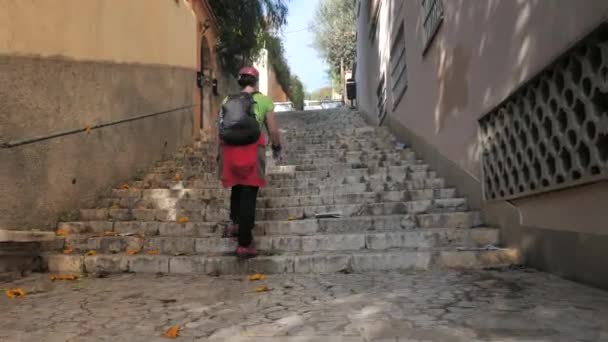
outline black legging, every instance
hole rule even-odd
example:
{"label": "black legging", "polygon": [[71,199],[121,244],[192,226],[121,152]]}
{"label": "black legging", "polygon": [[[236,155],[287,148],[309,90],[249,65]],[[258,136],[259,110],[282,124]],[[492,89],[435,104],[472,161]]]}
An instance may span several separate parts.
{"label": "black legging", "polygon": [[236,185],[231,189],[231,200],[230,217],[234,224],[239,224],[238,241],[240,246],[249,247],[253,240],[252,231],[255,225],[255,219],[257,196],[259,188],[254,186]]}

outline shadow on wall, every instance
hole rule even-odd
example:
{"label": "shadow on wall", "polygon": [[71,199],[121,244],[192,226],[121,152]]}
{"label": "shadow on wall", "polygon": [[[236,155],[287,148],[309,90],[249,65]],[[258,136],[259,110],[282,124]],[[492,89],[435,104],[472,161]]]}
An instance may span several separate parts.
{"label": "shadow on wall", "polygon": [[[542,34],[542,30],[531,30],[531,13],[537,11],[541,3],[539,0],[521,1],[507,1],[492,0],[476,2],[473,7],[467,0],[445,1],[445,24],[449,26],[449,30],[441,29],[434,47],[438,56],[437,62],[438,99],[434,111],[434,135],[440,135],[444,129],[447,118],[472,120],[471,114],[482,116],[506,97],[520,84],[533,76],[539,70],[530,70],[529,61],[535,57],[538,50],[544,45],[537,42],[546,37],[534,36]],[[508,22],[513,19],[504,13],[517,13],[516,23],[511,32],[500,30],[483,30],[478,40],[479,44],[475,49],[460,44],[458,38],[477,35],[477,31],[472,31],[470,22],[480,23],[474,27],[509,26],[499,22]],[[481,157],[481,147],[476,133],[467,139],[471,141],[466,148],[466,152],[456,163],[462,167],[476,169]],[[482,63],[472,66],[473,60],[499,60],[506,70],[513,70],[505,79],[499,70],[494,70]],[[471,80],[471,70],[477,68],[477,73],[485,73],[483,93],[469,91],[477,85]],[[497,55],[494,46],[501,45],[502,55]],[[482,108],[480,113],[467,113],[472,108]],[[419,37],[422,33],[422,19],[418,19]],[[557,2],[545,2],[543,6],[558,6]],[[504,54],[504,46],[508,46],[508,52]],[[450,41],[457,42],[451,46]],[[555,20],[550,17],[545,20]],[[484,13],[481,17],[477,13]]]}

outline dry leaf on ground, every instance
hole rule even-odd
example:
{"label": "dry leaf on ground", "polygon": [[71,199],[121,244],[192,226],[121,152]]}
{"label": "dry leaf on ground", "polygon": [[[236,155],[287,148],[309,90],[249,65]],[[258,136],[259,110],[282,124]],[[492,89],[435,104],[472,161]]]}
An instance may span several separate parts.
{"label": "dry leaf on ground", "polygon": [[126,184],[121,185],[121,188],[126,190],[130,188],[128,184],[124,183]]}
{"label": "dry leaf on ground", "polygon": [[59,229],[55,232],[57,236],[65,236],[69,235],[69,231],[67,229],[63,228],[61,229]]}
{"label": "dry leaf on ground", "polygon": [[63,254],[72,254],[74,252],[74,248],[67,248],[63,250]]}
{"label": "dry leaf on ground", "polygon": [[13,299],[18,298],[22,298],[26,296],[26,292],[23,289],[19,288],[13,288],[5,291],[5,295],[9,298]]}
{"label": "dry leaf on ground", "polygon": [[50,280],[52,281],[61,280],[66,280],[71,281],[80,279],[78,275],[69,274],[65,274],[67,275],[54,275],[50,276]]}
{"label": "dry leaf on ground", "polygon": [[180,326],[174,326],[170,328],[163,334],[164,337],[173,339],[178,337],[180,333]]}
{"label": "dry leaf on ground", "polygon": [[250,275],[249,278],[250,281],[254,281],[263,280],[267,279],[267,276],[263,274],[255,273],[257,274]]}
{"label": "dry leaf on ground", "polygon": [[126,252],[127,255],[134,255],[139,253],[140,251],[141,250],[136,250],[128,249]]}
{"label": "dry leaf on ground", "polygon": [[182,176],[178,174],[176,176],[175,174],[174,180],[176,181],[180,181],[182,180]]}
{"label": "dry leaf on ground", "polygon": [[262,286],[260,286],[255,289],[255,291],[259,293],[262,292],[267,292],[272,290],[267,286],[265,285]]}
{"label": "dry leaf on ground", "polygon": [[160,251],[158,250],[150,250],[146,252],[146,254],[151,255],[159,255],[160,253]]}
{"label": "dry leaf on ground", "polygon": [[181,224],[184,224],[189,222],[189,218],[187,217],[180,217],[177,222]]}
{"label": "dry leaf on ground", "polygon": [[97,255],[97,251],[93,250],[86,252],[86,254],[84,255],[89,256],[93,256]]}

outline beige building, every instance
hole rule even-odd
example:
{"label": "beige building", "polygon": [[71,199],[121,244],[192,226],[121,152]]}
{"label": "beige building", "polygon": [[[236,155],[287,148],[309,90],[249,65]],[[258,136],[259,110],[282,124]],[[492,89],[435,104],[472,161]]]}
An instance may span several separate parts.
{"label": "beige building", "polygon": [[608,0],[495,1],[451,0],[358,0],[356,82],[359,108],[368,114],[370,120],[388,127],[470,200],[471,207],[482,209],[486,223],[502,227],[503,244],[520,248],[528,264],[573,279],[608,288],[608,181],[608,10]]}
{"label": "beige building", "polygon": [[266,49],[262,49],[258,58],[254,66],[258,71],[260,75],[259,80],[259,91],[269,97],[275,102],[284,102],[289,101],[287,94],[277,80],[276,74],[269,60],[268,52]]}
{"label": "beige building", "polygon": [[[145,169],[164,156],[170,156],[178,146],[189,143],[196,139],[212,137],[219,103],[223,95],[235,87],[234,80],[223,76],[214,50],[217,27],[206,0],[53,0],[24,1],[0,0],[0,189],[0,229],[24,230],[51,229],[59,216],[68,215],[67,211],[92,205],[98,195]],[[203,74],[201,88],[197,87],[197,71]],[[214,94],[212,85],[215,78],[218,84],[218,95]]]}

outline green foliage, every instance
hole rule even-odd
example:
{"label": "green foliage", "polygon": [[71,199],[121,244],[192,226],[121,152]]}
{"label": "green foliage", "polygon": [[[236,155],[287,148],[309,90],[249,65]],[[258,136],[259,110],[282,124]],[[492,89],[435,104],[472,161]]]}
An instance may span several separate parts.
{"label": "green foliage", "polygon": [[269,62],[276,76],[278,82],[294,103],[303,103],[303,87],[299,80],[294,84],[288,64],[285,57],[284,47],[280,38],[271,32],[276,32],[285,25],[288,11],[287,0],[209,0],[210,5],[218,21],[219,31],[217,46],[223,68],[229,72],[235,75],[242,66],[252,63],[259,55],[262,48],[267,49]]}
{"label": "green foliage", "polygon": [[286,0],[209,0],[210,5],[218,21],[219,31],[217,46],[223,67],[232,74],[236,74],[239,68],[250,63],[259,55],[260,49],[264,47],[265,41],[264,32],[271,30],[277,30],[286,24],[286,19],[288,10]]}
{"label": "green foliage", "polygon": [[290,89],[291,77],[291,73],[284,54],[284,48],[281,39],[271,34],[264,34],[265,47],[268,52],[268,57],[269,63],[272,67],[276,76],[278,82],[290,98],[292,98]]}
{"label": "green foliage", "polygon": [[303,110],[305,93],[303,84],[297,76],[291,76],[290,90],[291,96],[290,95],[291,100],[294,104],[295,108],[299,110]]}
{"label": "green foliage", "polygon": [[339,79],[341,63],[342,59],[346,70],[354,64],[356,52],[356,14],[355,1],[351,0],[321,0],[318,5],[313,22],[314,45],[331,67],[329,73],[333,80]]}

